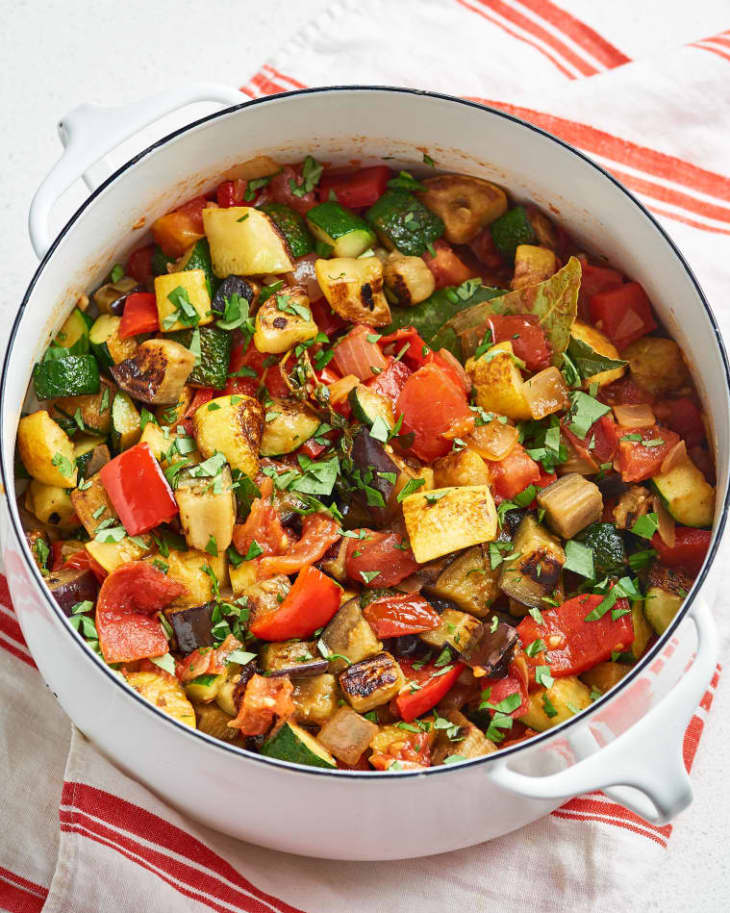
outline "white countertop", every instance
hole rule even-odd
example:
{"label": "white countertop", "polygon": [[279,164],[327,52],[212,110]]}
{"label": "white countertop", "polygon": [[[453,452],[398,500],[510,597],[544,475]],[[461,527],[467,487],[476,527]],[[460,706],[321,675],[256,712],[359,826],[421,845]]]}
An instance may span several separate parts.
{"label": "white countertop", "polygon": [[[60,116],[84,101],[110,105],[124,103],[179,84],[203,80],[239,86],[290,36],[329,4],[324,0],[308,0],[307,4],[288,0],[212,0],[196,5],[164,0],[97,0],[92,5],[75,0],[47,0],[42,4],[0,0],[2,79],[4,129],[1,135],[3,240],[0,250],[0,326],[0,352],[4,348],[10,321],[37,263],[25,229],[30,197],[61,151],[54,127]],[[677,820],[667,853],[646,896],[637,899],[636,910],[668,912],[690,909],[711,913],[730,907],[730,864],[727,850],[730,792],[727,783],[727,756],[730,745],[730,689],[725,682],[716,697],[695,763],[701,783],[693,806]],[[202,105],[173,116],[129,142],[115,159],[118,163],[159,135],[215,107]],[[83,197],[83,188],[77,188],[64,199],[53,222],[59,227]]]}

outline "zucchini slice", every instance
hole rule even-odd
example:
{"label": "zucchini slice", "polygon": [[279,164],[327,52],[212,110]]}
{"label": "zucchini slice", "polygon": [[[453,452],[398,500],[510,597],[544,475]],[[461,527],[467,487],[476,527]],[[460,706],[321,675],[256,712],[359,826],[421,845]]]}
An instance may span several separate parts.
{"label": "zucchini slice", "polygon": [[180,272],[196,270],[204,271],[209,296],[212,300],[217,283],[212,267],[209,244],[206,238],[201,238],[190,247],[186,252],[175,264],[174,272]]}
{"label": "zucchini slice", "polygon": [[[188,378],[187,383],[192,386],[209,387],[219,390],[225,388],[233,338],[230,332],[225,331],[215,326],[204,326],[199,329],[200,353],[199,363],[194,366]],[[187,329],[175,333],[171,333],[169,338],[179,343],[189,349],[192,341],[195,330]]]}
{"label": "zucchini slice", "polygon": [[111,439],[112,447],[118,452],[125,450],[137,443],[142,433],[140,415],[131,398],[126,392],[118,391],[114,398],[111,410]]}
{"label": "zucchini slice", "polygon": [[282,401],[274,401],[267,406],[266,419],[260,447],[261,455],[269,457],[286,454],[295,450],[314,435],[320,424],[319,418],[305,407],[299,404]]}
{"label": "zucchini slice", "polygon": [[393,429],[395,422],[391,403],[384,397],[362,384],[358,384],[349,394],[349,402],[352,408],[354,417],[371,428],[378,418],[382,420],[389,430]]}
{"label": "zucchini slice", "polygon": [[160,331],[165,332],[174,332],[194,325],[201,326],[213,322],[213,316],[207,276],[203,269],[188,269],[181,272],[170,273],[155,278],[154,284]]}
{"label": "zucchini slice", "polygon": [[75,487],[77,480],[77,469],[75,464],[73,444],[68,436],[46,411],[40,410],[22,418],[19,423],[17,438],[19,454],[25,468],[31,477],[47,485],[66,487]]}
{"label": "zucchini slice", "polygon": [[306,255],[314,251],[314,242],[303,217],[297,212],[284,204],[274,202],[261,205],[260,209],[270,217],[284,237],[292,255],[295,259]]}
{"label": "zucchini slice", "polygon": [[33,381],[35,394],[40,401],[62,397],[76,396],[99,393],[100,388],[99,365],[94,356],[89,354],[69,355],[64,358],[52,358],[36,364],[33,370]]}
{"label": "zucchini slice", "polygon": [[108,283],[102,286],[93,293],[93,300],[97,307],[100,314],[112,314],[122,316],[127,297],[134,292],[143,291],[137,280],[131,277],[124,277],[114,283]]}
{"label": "zucchini slice", "polygon": [[335,759],[320,742],[297,724],[290,722],[285,722],[263,745],[260,750],[263,755],[293,763],[322,768],[333,768],[337,767]]}
{"label": "zucchini slice", "polygon": [[101,314],[94,323],[90,331],[89,338],[91,350],[104,370],[133,356],[139,343],[132,337],[123,339],[118,335],[122,317],[109,314]]}
{"label": "zucchini slice", "polygon": [[75,354],[86,354],[89,350],[89,331],[93,320],[78,308],[74,308],[55,337],[54,344],[70,350]]}
{"label": "zucchini slice", "polygon": [[375,229],[384,246],[391,250],[396,249],[408,256],[422,256],[433,242],[444,234],[445,226],[441,218],[433,212],[419,199],[407,190],[388,189],[366,213],[366,219]]}
{"label": "zucchini slice", "polygon": [[529,707],[527,713],[520,718],[525,725],[540,732],[560,724],[591,704],[590,689],[575,676],[567,676],[555,680],[550,689],[540,688],[529,695]]}
{"label": "zucchini slice", "polygon": [[689,458],[668,472],[654,476],[652,482],[673,518],[679,523],[685,526],[708,528],[712,526],[715,502],[715,489],[706,480],[700,469]]}
{"label": "zucchini slice", "polygon": [[375,244],[376,240],[375,234],[366,221],[352,211],[347,209],[335,201],[326,201],[310,209],[307,214],[307,223],[313,235],[320,241],[330,246],[335,257],[357,257]]}

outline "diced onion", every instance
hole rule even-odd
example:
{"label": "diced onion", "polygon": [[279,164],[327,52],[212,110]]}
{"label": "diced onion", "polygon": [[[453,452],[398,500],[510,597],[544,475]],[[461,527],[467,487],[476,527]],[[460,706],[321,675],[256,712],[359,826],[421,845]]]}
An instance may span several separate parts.
{"label": "diced onion", "polygon": [[675,468],[682,463],[688,461],[688,456],[685,441],[680,439],[665,456],[659,471],[663,474],[668,472]]}
{"label": "diced onion", "polygon": [[314,265],[317,258],[317,254],[309,254],[295,260],[295,268],[293,272],[287,274],[287,278],[292,280],[292,284],[302,286],[311,302],[324,297],[316,277],[315,267]]}
{"label": "diced onion", "polygon": [[613,410],[617,423],[621,426],[634,428],[651,427],[656,423],[656,418],[650,406],[644,403],[637,404],[623,404],[613,406]]}
{"label": "diced onion", "polygon": [[373,328],[362,325],[357,325],[334,348],[333,362],[342,375],[354,374],[360,380],[367,380],[380,373],[387,367],[388,362],[381,349],[376,343],[368,341],[368,337],[373,335]]}
{"label": "diced onion", "polygon": [[557,367],[552,366],[538,372],[523,384],[522,391],[524,396],[528,403],[533,419],[539,420],[547,416],[566,409],[570,406],[568,391],[561,373]]}
{"label": "diced onion", "polygon": [[520,431],[514,426],[495,419],[484,425],[476,427],[466,440],[467,445],[478,453],[482,458],[494,461],[501,461],[511,452],[518,441]]}
{"label": "diced onion", "polygon": [[675,547],[676,535],[676,526],[675,521],[667,509],[659,496],[654,496],[653,501],[654,511],[657,516],[657,530],[664,543],[671,548]]}

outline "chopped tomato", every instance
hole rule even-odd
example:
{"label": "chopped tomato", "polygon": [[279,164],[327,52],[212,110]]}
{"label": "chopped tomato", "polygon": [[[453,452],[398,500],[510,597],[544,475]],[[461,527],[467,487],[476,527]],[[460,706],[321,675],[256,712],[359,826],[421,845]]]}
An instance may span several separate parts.
{"label": "chopped tomato", "polygon": [[248,682],[236,717],[227,724],[231,728],[239,729],[242,735],[251,736],[265,734],[273,723],[274,715],[281,719],[287,719],[293,715],[295,708],[292,697],[293,685],[288,676],[266,677],[254,674]]}
{"label": "chopped tomato", "polygon": [[597,399],[607,405],[640,404],[647,404],[652,405],[654,401],[653,395],[640,386],[630,377],[625,377],[599,389]]}
{"label": "chopped tomato", "polygon": [[225,395],[240,394],[256,396],[259,387],[262,383],[273,398],[285,398],[291,393],[281,373],[278,358],[258,351],[251,340],[246,345],[242,341],[233,347],[229,362],[228,379],[223,392]]}
{"label": "chopped tomato", "polygon": [[388,770],[397,762],[397,769],[404,770],[414,770],[429,767],[431,763],[429,734],[425,732],[411,732],[404,730],[402,734],[402,739],[389,744],[386,751],[373,751],[369,759],[370,765],[378,770]]}
{"label": "chopped tomato", "polygon": [[435,253],[435,257],[428,252],[422,256],[434,277],[437,290],[452,285],[459,285],[470,278],[474,278],[479,275],[459,258],[449,243],[440,238],[432,244]]}
{"label": "chopped tomato", "polygon": [[712,531],[678,526],[675,529],[675,542],[674,546],[667,545],[658,533],[654,534],[651,544],[659,554],[659,558],[663,564],[669,567],[678,567],[684,569],[692,576],[696,576],[699,572],[709,549],[712,536]]}
{"label": "chopped tomato", "polygon": [[[526,676],[520,674],[521,670],[512,661],[507,675],[500,678],[486,678],[480,680],[483,689],[482,694],[488,690],[488,696],[483,697],[492,707],[496,707],[499,712],[505,712],[514,719],[521,717],[529,710],[528,680]],[[514,694],[521,695],[521,703],[513,710],[500,710],[502,703]]]}
{"label": "chopped tomato", "polygon": [[593,295],[590,299],[589,306],[591,319],[611,340],[618,349],[622,350],[657,327],[650,302],[642,286],[635,282],[630,282],[613,289]]}
{"label": "chopped tomato", "polygon": [[320,202],[329,201],[333,192],[337,201],[344,207],[356,209],[372,206],[385,191],[392,172],[387,166],[377,165],[350,172],[338,171],[329,169],[323,173],[317,191]]}
{"label": "chopped tomato", "polygon": [[379,340],[379,344],[385,351],[386,347],[389,353],[396,357],[402,352],[401,358],[411,370],[416,370],[425,364],[431,351],[413,326],[404,326],[392,333],[384,336]]}
{"label": "chopped tomato", "polygon": [[465,394],[469,394],[472,388],[472,383],[463,366],[448,349],[442,348],[436,351],[430,351],[426,358],[426,363],[435,363],[440,369],[444,371],[455,384],[463,389]]}
{"label": "chopped tomato", "polygon": [[394,586],[415,572],[418,567],[410,548],[402,535],[394,532],[380,532],[365,529],[353,531],[364,534],[363,538],[349,538],[346,555],[346,572],[349,578],[366,587],[383,587]]}
{"label": "chopped tomato", "polygon": [[541,472],[540,465],[528,455],[523,446],[518,442],[503,460],[495,462],[490,461],[488,465],[494,494],[500,500],[509,500],[532,484],[537,484],[541,478]]}
{"label": "chopped tomato", "polygon": [[373,379],[368,384],[373,390],[388,399],[395,405],[401,392],[412,372],[402,360],[397,361],[393,358],[391,358],[388,365],[384,371]]}
{"label": "chopped tomato", "polygon": [[565,422],[561,426],[561,431],[569,441],[577,455],[587,460],[593,460],[596,466],[613,460],[618,446],[618,427],[610,415],[606,414],[591,425],[583,441],[570,430],[569,423]]}
{"label": "chopped tomato", "polygon": [[492,315],[487,322],[487,327],[491,330],[493,342],[496,343],[508,340],[512,343],[513,351],[516,357],[523,359],[529,372],[536,372],[550,366],[552,357],[552,349],[544,331],[536,315],[528,314],[518,315]]}
{"label": "chopped tomato", "polygon": [[[614,651],[624,651],[634,641],[634,631],[631,613],[626,599],[620,599],[599,618],[591,621],[585,620],[607,597],[596,594],[584,594],[569,599],[557,608],[542,611],[543,624],[539,624],[530,616],[526,616],[517,627],[522,647],[526,651],[524,657],[530,673],[530,680],[534,681],[536,667],[547,665],[553,677],[576,675],[609,658]],[[618,617],[613,616],[620,612],[626,612]]]}
{"label": "chopped tomato", "polygon": [[208,647],[201,647],[194,650],[183,659],[178,669],[178,677],[181,682],[188,682],[204,674],[217,675],[226,672],[226,659],[232,651],[242,648],[243,644],[232,634],[229,634],[218,648]]}
{"label": "chopped tomato", "polygon": [[352,374],[362,381],[368,380],[382,372],[387,366],[387,361],[378,343],[377,336],[372,327],[361,324],[357,324],[342,338],[338,341],[334,349],[333,363],[343,377]]}
{"label": "chopped tomato", "polygon": [[489,224],[469,243],[469,247],[478,260],[486,267],[493,270],[499,268],[503,263],[502,257],[497,249],[493,239]]}
{"label": "chopped tomato", "polygon": [[400,594],[380,598],[368,604],[363,610],[363,614],[378,638],[386,638],[419,633],[437,628],[440,624],[440,616],[423,597],[417,594]]}
{"label": "chopped tomato", "polygon": [[222,208],[229,208],[235,206],[240,206],[244,204],[247,180],[239,179],[234,180],[222,182],[217,188],[216,195],[218,206]]}
{"label": "chopped tomato", "polygon": [[127,662],[163,655],[168,651],[168,642],[161,623],[150,615],[159,611],[185,592],[185,587],[150,564],[143,562],[129,562],[112,571],[102,583],[96,605],[96,625],[101,651],[107,663]]}
{"label": "chopped tomato", "polygon": [[320,331],[331,337],[338,332],[347,326],[346,322],[337,314],[334,312],[326,300],[322,297],[315,301],[310,301],[310,310],[314,320]]}
{"label": "chopped tomato", "polygon": [[327,447],[323,444],[318,443],[314,438],[310,438],[301,445],[296,452],[304,455],[314,460],[326,451]]}
{"label": "chopped tomato", "polygon": [[706,436],[706,431],[701,411],[690,397],[685,396],[656,403],[654,407],[654,412],[660,422],[684,439],[688,447],[698,446],[703,442]]}
{"label": "chopped tomato", "polygon": [[633,428],[618,426],[619,444],[616,466],[624,482],[639,482],[649,478],[658,473],[665,457],[679,440],[679,435],[667,429],[656,425],[651,427]]}
{"label": "chopped tomato", "polygon": [[341,527],[329,514],[319,513],[306,516],[303,521],[301,539],[289,547],[285,555],[262,558],[260,562],[260,574],[267,577],[277,574],[291,575],[299,571],[307,564],[312,564],[321,559],[330,547],[341,538]]}
{"label": "chopped tomato", "polygon": [[179,257],[193,244],[204,236],[202,210],[210,203],[205,196],[199,196],[154,221],[151,228],[154,239],[166,255],[172,257]]}
{"label": "chopped tomato", "polygon": [[159,320],[156,302],[156,296],[152,293],[131,293],[126,299],[123,313],[118,332],[120,338],[127,338],[145,333],[153,333],[159,331]]}
{"label": "chopped tomato", "polygon": [[467,434],[473,426],[473,414],[469,408],[465,392],[452,378],[448,372],[435,363],[430,363],[414,372],[406,381],[396,403],[396,415],[403,414],[401,433],[414,435],[410,448],[415,455],[429,463],[449,452],[452,446],[446,435],[458,426],[458,434]]}
{"label": "chopped tomato", "polygon": [[[413,660],[404,659],[399,661],[407,682],[406,688],[397,697],[395,703],[402,719],[406,722],[411,722],[433,708],[448,692],[454,685],[465,667],[463,663],[457,662],[437,667],[433,661],[416,669],[413,665]],[[417,687],[411,690],[409,683],[414,683]]]}
{"label": "chopped tomato", "polygon": [[170,522],[178,513],[178,506],[174,495],[148,443],[139,443],[121,453],[102,467],[99,475],[105,490],[125,529],[130,536],[140,535],[163,523]]}
{"label": "chopped tomato", "polygon": [[257,611],[250,625],[250,631],[254,636],[267,641],[282,641],[294,638],[306,638],[328,623],[336,613],[340,605],[342,592],[342,587],[329,577],[310,564],[302,568],[289,592],[281,603],[272,610],[264,613]]}
{"label": "chopped tomato", "polygon": [[611,268],[595,266],[582,261],[582,272],[578,302],[579,314],[582,320],[590,320],[589,300],[593,295],[616,288],[623,284],[623,276],[617,271]]}
{"label": "chopped tomato", "polygon": [[270,499],[273,484],[268,476],[260,485],[260,489],[262,497],[254,499],[251,505],[250,512],[244,523],[234,525],[233,542],[236,549],[240,554],[245,556],[254,543],[262,550],[257,555],[281,555],[285,553],[289,543],[288,536],[283,528],[279,517]]}
{"label": "chopped tomato", "polygon": [[146,283],[152,281],[154,274],[152,264],[155,249],[155,245],[146,245],[146,246],[138,248],[131,252],[126,263],[125,272],[140,283]]}
{"label": "chopped tomato", "polygon": [[302,165],[292,166],[287,164],[272,179],[257,195],[255,205],[260,205],[272,201],[285,204],[304,216],[317,202],[315,191],[310,191],[299,196],[293,192],[293,187],[299,189],[302,181]]}

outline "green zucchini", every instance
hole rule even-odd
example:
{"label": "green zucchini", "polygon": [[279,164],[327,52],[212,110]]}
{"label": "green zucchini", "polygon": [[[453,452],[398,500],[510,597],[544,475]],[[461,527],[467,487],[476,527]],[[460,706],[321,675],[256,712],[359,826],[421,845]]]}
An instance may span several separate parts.
{"label": "green zucchini", "polygon": [[289,453],[295,450],[314,435],[320,424],[320,419],[306,408],[296,403],[290,403],[283,401],[274,401],[267,406],[266,420],[260,446],[260,455],[270,457]]}
{"label": "green zucchini", "polygon": [[513,260],[517,246],[524,244],[533,244],[536,239],[535,232],[524,206],[516,206],[509,210],[491,224],[490,229],[493,241],[500,254],[508,260]]}
{"label": "green zucchini", "polygon": [[310,209],[307,214],[307,223],[314,236],[320,241],[331,247],[335,257],[357,257],[376,243],[376,236],[365,220],[335,201],[326,201]]}
{"label": "green zucchini", "polygon": [[63,358],[52,358],[36,364],[33,371],[33,379],[35,394],[40,401],[60,397],[74,396],[98,393],[100,388],[99,366],[95,357],[89,353],[81,355],[68,355]]}
{"label": "green zucchini", "polygon": [[[212,387],[218,390],[222,389],[226,386],[228,369],[232,344],[232,334],[215,326],[198,327],[200,346],[200,356],[199,361],[194,367],[187,380],[188,385],[202,387]],[[170,333],[168,338],[179,343],[189,349],[195,331],[191,328]]]}
{"label": "green zucchini", "polygon": [[125,450],[137,443],[141,435],[141,423],[140,416],[131,398],[127,393],[120,391],[113,398],[111,418],[111,442],[114,449],[118,452]]}
{"label": "green zucchini", "polygon": [[440,217],[433,213],[409,191],[391,189],[386,191],[366,213],[366,219],[375,229],[383,244],[390,249],[398,249],[403,255],[422,256],[431,244],[444,234],[444,224]]}
{"label": "green zucchini", "polygon": [[391,431],[394,426],[393,411],[389,401],[384,397],[362,384],[358,384],[349,394],[349,402],[352,408],[354,417],[371,428],[379,417]]}
{"label": "green zucchini", "polygon": [[71,354],[85,354],[89,352],[89,331],[93,322],[90,317],[78,308],[74,309],[64,323],[55,338],[54,343],[63,348],[70,350]]}
{"label": "green zucchini", "polygon": [[164,253],[159,245],[155,245],[155,246],[151,261],[152,271],[155,276],[166,274],[168,271],[168,265],[175,262],[175,258],[169,256]]}
{"label": "green zucchini", "polygon": [[650,586],[644,601],[644,613],[647,620],[658,635],[662,635],[669,626],[682,604],[684,597],[680,595],[656,586]]}
{"label": "green zucchini", "polygon": [[203,674],[198,676],[185,684],[185,692],[190,699],[196,702],[203,703],[207,703],[215,699],[220,688],[227,678],[224,672],[219,674]]}
{"label": "green zucchini", "polygon": [[322,768],[333,768],[337,766],[334,758],[321,743],[305,730],[294,723],[286,722],[261,746],[261,753],[269,757],[300,764]]}
{"label": "green zucchini", "polygon": [[301,215],[284,204],[273,202],[260,206],[261,210],[267,214],[275,224],[283,235],[294,258],[304,256],[314,251],[314,241],[304,219]]}
{"label": "green zucchini", "polygon": [[715,490],[706,480],[702,472],[691,460],[687,459],[669,472],[653,476],[652,483],[664,502],[669,512],[677,522],[685,526],[708,528],[712,526],[715,502]]}
{"label": "green zucchini", "polygon": [[101,314],[91,327],[89,338],[91,349],[101,367],[105,369],[121,362],[133,355],[137,347],[137,343],[133,338],[124,339],[120,338],[119,333],[121,318],[110,314]]}
{"label": "green zucchini", "polygon": [[594,568],[597,579],[601,579],[606,576],[619,575],[623,572],[627,561],[623,538],[620,533],[612,523],[597,522],[592,524],[576,536],[577,540],[591,549],[593,553]]}
{"label": "green zucchini", "polygon": [[209,295],[213,297],[217,283],[212,267],[209,244],[206,238],[201,238],[191,246],[181,258],[175,263],[173,271],[178,272],[200,269],[204,272]]}

